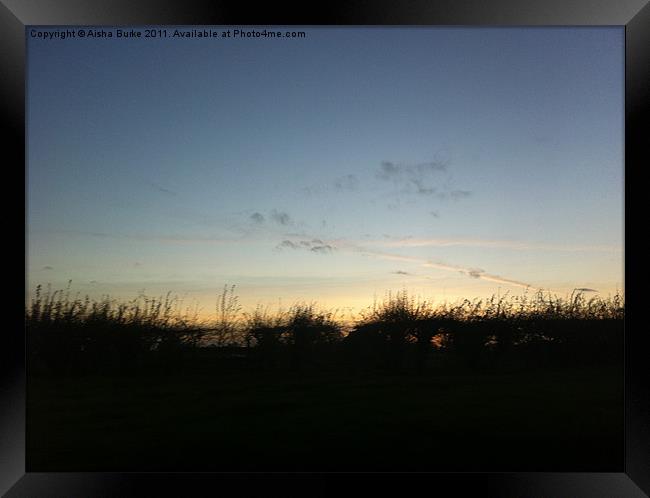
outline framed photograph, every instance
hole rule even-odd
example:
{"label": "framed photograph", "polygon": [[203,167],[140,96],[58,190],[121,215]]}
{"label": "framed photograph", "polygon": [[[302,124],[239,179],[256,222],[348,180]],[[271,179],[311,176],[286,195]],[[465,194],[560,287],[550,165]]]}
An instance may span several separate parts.
{"label": "framed photograph", "polygon": [[601,3],[415,2],[404,5],[354,3],[322,12],[255,10],[223,4],[144,3],[135,8],[104,2],[91,4],[5,1],[2,7],[3,90],[10,144],[24,168],[25,291],[5,346],[0,490],[8,496],[199,496],[229,486],[238,494],[300,493],[335,492],[344,477],[403,494],[406,486],[429,486],[449,493],[494,496],[646,496],[650,491],[650,391],[643,373],[648,338],[629,320],[639,295],[632,290],[635,247],[626,241],[634,172],[648,161],[641,123],[647,121],[650,6],[632,0],[605,7]]}

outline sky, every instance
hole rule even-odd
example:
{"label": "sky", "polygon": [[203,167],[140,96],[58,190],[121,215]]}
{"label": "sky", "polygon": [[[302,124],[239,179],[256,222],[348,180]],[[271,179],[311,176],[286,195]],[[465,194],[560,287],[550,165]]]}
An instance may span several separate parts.
{"label": "sky", "polygon": [[354,314],[390,291],[403,290],[434,302],[545,290],[563,296],[578,288],[602,298],[623,289],[624,34],[623,27],[533,28],[290,28],[305,32],[304,38],[44,38],[36,35],[56,28],[27,29],[27,281],[29,294],[39,284],[62,288],[72,279],[72,289],[93,296],[108,294],[119,299],[170,292],[197,303],[205,317],[214,312],[216,298],[225,284],[234,285],[244,308],[308,302]]}

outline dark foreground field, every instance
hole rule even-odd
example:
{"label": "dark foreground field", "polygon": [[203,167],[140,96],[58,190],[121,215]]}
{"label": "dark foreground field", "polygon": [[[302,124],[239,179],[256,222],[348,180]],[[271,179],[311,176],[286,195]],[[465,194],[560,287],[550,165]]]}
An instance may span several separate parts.
{"label": "dark foreground field", "polygon": [[242,317],[232,287],[219,296],[215,323],[209,330],[183,315],[175,315],[169,299],[142,299],[129,303],[70,298],[67,291],[41,293],[39,288],[25,315],[28,358],[27,471],[610,471],[623,471],[623,389],[622,358],[624,303],[622,296],[586,299],[580,292],[565,300],[538,293],[532,298],[495,298],[435,308],[429,303],[417,301],[402,291],[371,309],[347,330],[332,314],[302,303],[274,316],[259,309]]}
{"label": "dark foreground field", "polygon": [[28,427],[27,468],[28,472],[53,471],[622,471],[623,443],[623,381],[621,367],[562,368],[475,374],[460,372],[419,376],[410,375],[322,373],[195,371],[172,375],[33,377],[28,384]]}

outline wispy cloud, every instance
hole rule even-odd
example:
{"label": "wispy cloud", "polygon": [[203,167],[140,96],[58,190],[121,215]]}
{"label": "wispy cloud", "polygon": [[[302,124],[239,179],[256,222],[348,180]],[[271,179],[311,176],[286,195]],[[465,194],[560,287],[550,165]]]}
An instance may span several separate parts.
{"label": "wispy cloud", "polygon": [[274,209],[270,214],[270,218],[277,223],[281,225],[286,226],[290,225],[292,222],[291,218],[288,213]]}
{"label": "wispy cloud", "polygon": [[323,254],[329,253],[333,251],[334,250],[333,246],[327,245],[329,244],[325,244],[323,245],[311,246],[310,251]]}
{"label": "wispy cloud", "polygon": [[284,240],[277,245],[275,249],[288,249],[297,250],[302,249],[321,254],[327,254],[332,252],[336,249],[334,246],[326,243],[319,239],[315,238],[310,240],[300,240],[298,241]]}
{"label": "wispy cloud", "polygon": [[480,269],[468,269],[466,272],[468,276],[479,279],[481,275],[485,273],[484,270]]}
{"label": "wispy cloud", "polygon": [[415,164],[399,164],[389,161],[382,161],[375,176],[378,180],[390,182],[397,186],[401,193],[413,193],[423,196],[429,196],[436,194],[442,198],[438,191],[440,187],[437,185],[440,181],[437,174],[447,171],[447,163],[442,161],[433,161],[425,163]]}
{"label": "wispy cloud", "polygon": [[449,195],[453,200],[457,200],[463,198],[468,197],[472,194],[471,193],[470,191],[462,190],[454,190],[449,193]]}
{"label": "wispy cloud", "polygon": [[281,249],[285,248],[292,249],[297,249],[301,248],[299,243],[295,243],[289,240],[284,240],[276,246],[277,249]]}
{"label": "wispy cloud", "polygon": [[435,159],[431,161],[419,163],[400,163],[386,160],[379,163],[378,168],[365,174],[348,174],[334,178],[332,181],[316,184],[303,188],[302,192],[308,195],[325,194],[332,191],[337,192],[383,189],[382,184],[390,183],[395,189],[392,195],[409,194],[414,194],[419,197],[424,197],[436,199],[452,199],[456,200],[470,195],[470,191],[457,189],[450,190],[451,177],[448,172],[449,159]]}
{"label": "wispy cloud", "polygon": [[175,191],[165,188],[155,183],[151,182],[149,185],[160,192],[170,195],[174,196],[179,195]]}
{"label": "wispy cloud", "polygon": [[415,185],[415,191],[417,194],[424,195],[430,195],[436,192],[436,188],[424,185],[422,180],[421,180],[414,179],[410,180],[413,185]]}
{"label": "wispy cloud", "polygon": [[302,193],[307,195],[326,194],[333,192],[353,192],[359,190],[362,185],[361,179],[355,174],[346,174],[329,181],[308,186],[301,189]]}
{"label": "wispy cloud", "polygon": [[265,219],[265,218],[261,213],[257,212],[254,213],[250,215],[250,219],[254,222],[258,224],[260,224],[264,223]]}
{"label": "wispy cloud", "polygon": [[381,161],[379,171],[376,173],[376,177],[383,180],[394,180],[406,178],[410,180],[413,179],[419,179],[426,175],[433,173],[447,170],[447,163],[442,161],[434,161],[412,165],[399,164],[389,161]]}
{"label": "wispy cloud", "polygon": [[334,189],[341,190],[354,191],[358,189],[360,184],[360,180],[356,175],[352,174],[348,174],[334,180]]}

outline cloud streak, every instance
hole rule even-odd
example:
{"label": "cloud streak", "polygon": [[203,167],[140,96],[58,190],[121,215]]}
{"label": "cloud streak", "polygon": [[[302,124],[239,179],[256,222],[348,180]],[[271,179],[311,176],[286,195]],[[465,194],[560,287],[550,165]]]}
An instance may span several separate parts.
{"label": "cloud streak", "polygon": [[349,248],[375,258],[386,260],[416,264],[425,268],[431,268],[451,272],[460,273],[472,278],[524,288],[538,288],[530,284],[519,280],[511,279],[488,273],[481,269],[467,267],[449,264],[442,262],[434,262],[424,259],[396,254],[373,251],[357,246],[349,246]]}
{"label": "cloud streak", "polygon": [[181,244],[190,243],[199,243],[223,245],[234,244],[241,244],[247,242],[246,240],[239,238],[212,237],[208,236],[204,237],[173,235],[138,235],[113,233],[91,232],[68,230],[57,230],[57,233],[61,233],[70,235],[87,236],[104,239],[112,239],[133,240],[147,242],[177,243]]}
{"label": "cloud streak", "polygon": [[[318,254],[329,254],[339,250],[365,255],[379,259],[417,265],[423,268],[434,269],[462,274],[472,279],[481,280],[524,288],[540,288],[521,280],[513,279],[490,273],[481,268],[463,266],[376,250],[372,246],[395,248],[400,248],[428,246],[464,246],[524,249],[583,250],[612,250],[612,247],[576,247],[537,245],[508,241],[404,238],[373,241],[365,241],[363,246],[355,242],[342,239],[325,242],[318,238],[304,238],[296,240],[285,239],[275,246],[275,250],[300,250],[312,252]],[[248,241],[240,239],[209,237],[155,236],[110,234],[94,232],[73,232],[65,232],[104,238],[115,238],[176,243],[205,243],[223,245],[241,244]],[[391,272],[398,275],[407,275],[418,276],[403,270]],[[584,288],[575,289],[584,292],[599,292],[593,289]]]}
{"label": "cloud streak", "polygon": [[523,250],[560,251],[573,252],[608,252],[620,250],[621,249],[613,246],[597,245],[572,245],[535,243],[506,240],[474,239],[454,239],[402,237],[400,238],[388,238],[384,240],[364,241],[363,244],[376,247],[399,248],[428,247],[473,247],[502,249]]}

